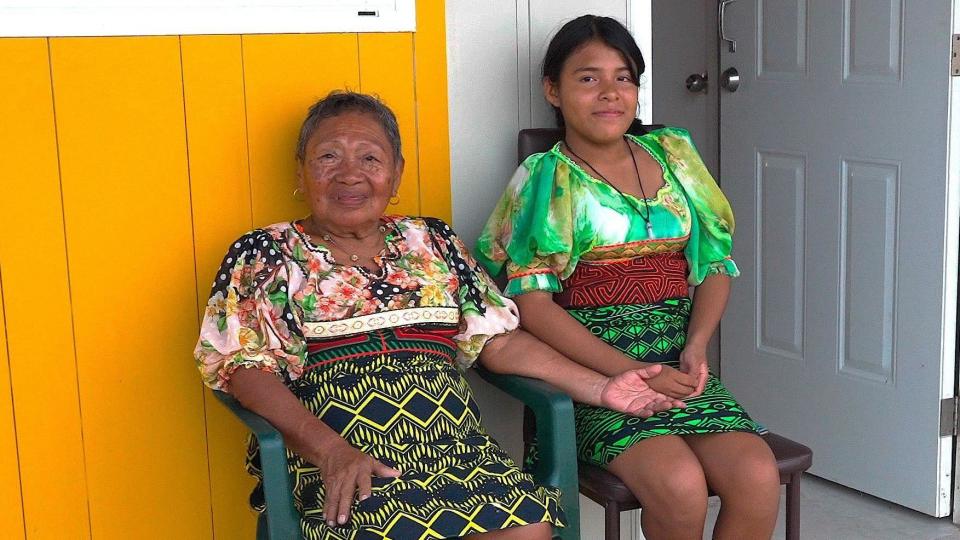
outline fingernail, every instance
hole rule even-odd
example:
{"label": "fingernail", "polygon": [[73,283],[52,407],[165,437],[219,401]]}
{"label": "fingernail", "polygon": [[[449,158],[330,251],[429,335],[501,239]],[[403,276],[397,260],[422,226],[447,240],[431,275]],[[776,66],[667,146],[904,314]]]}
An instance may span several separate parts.
{"label": "fingernail", "polygon": [[359,500],[361,501],[365,500],[371,496],[367,494],[365,494],[361,496]]}
{"label": "fingernail", "polygon": [[343,524],[346,523],[347,518],[346,515],[342,515],[338,516],[338,522],[339,524]]}
{"label": "fingernail", "polygon": [[332,520],[328,520],[327,522],[328,526],[333,527],[336,525],[334,521]]}

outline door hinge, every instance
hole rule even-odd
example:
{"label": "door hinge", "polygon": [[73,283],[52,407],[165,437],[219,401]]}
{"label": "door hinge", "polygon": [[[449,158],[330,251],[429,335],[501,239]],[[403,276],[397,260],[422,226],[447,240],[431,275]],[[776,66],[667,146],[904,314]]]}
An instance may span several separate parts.
{"label": "door hinge", "polygon": [[960,77],[960,34],[953,34],[952,38],[951,55],[951,76],[956,77]]}
{"label": "door hinge", "polygon": [[951,397],[941,399],[940,414],[940,436],[958,436],[958,418],[960,418],[958,414],[958,407],[960,407],[960,399],[957,397]]}

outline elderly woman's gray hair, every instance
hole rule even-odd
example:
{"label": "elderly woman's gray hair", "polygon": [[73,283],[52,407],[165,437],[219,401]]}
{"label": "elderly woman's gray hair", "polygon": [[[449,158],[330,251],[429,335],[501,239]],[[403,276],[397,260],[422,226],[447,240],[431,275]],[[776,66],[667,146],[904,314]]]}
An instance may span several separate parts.
{"label": "elderly woman's gray hair", "polygon": [[321,121],[350,112],[368,113],[378,121],[391,143],[395,161],[402,159],[401,143],[397,119],[393,112],[375,96],[348,91],[334,90],[309,108],[308,113],[301,126],[296,151],[296,159],[302,163],[305,157],[307,143]]}

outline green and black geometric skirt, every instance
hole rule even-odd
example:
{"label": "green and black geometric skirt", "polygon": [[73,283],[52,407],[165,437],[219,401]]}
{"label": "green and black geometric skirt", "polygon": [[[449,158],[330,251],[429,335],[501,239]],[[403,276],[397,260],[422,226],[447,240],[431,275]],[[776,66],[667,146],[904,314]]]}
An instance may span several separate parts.
{"label": "green and black geometric skirt", "polygon": [[[684,347],[692,303],[687,294],[685,258],[681,253],[637,258],[651,271],[637,272],[637,259],[607,263],[582,263],[564,285],[564,295],[558,299],[571,315],[598,337],[626,355],[639,361],[659,363],[678,368],[680,354]],[[580,404],[575,404],[575,414],[578,457],[582,462],[605,466],[638,441],[660,435],[685,435],[736,432],[764,433],[765,429],[752,419],[717,378],[710,374],[703,393],[698,397],[684,400],[687,408],[664,411],[646,419],[630,416],[603,408]]]}

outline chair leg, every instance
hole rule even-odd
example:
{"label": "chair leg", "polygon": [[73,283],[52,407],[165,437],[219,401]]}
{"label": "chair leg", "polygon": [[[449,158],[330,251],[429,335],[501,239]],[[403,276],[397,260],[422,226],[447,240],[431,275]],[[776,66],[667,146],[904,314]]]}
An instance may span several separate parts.
{"label": "chair leg", "polygon": [[800,481],[802,473],[795,473],[791,475],[790,480],[786,486],[786,501],[785,505],[786,521],[785,534],[786,540],[800,540]]}
{"label": "chair leg", "polygon": [[612,501],[604,505],[605,513],[605,540],[620,540],[620,511],[617,503]]}
{"label": "chair leg", "polygon": [[267,516],[266,511],[259,513],[257,521],[256,534],[256,540],[270,540],[270,538],[267,523]]}

